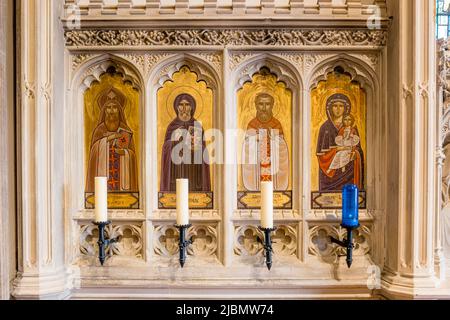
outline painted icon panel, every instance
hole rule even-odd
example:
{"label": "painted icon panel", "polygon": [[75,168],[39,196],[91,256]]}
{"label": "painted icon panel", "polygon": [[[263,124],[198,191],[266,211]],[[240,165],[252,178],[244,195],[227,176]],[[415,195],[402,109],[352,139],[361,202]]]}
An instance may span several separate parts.
{"label": "painted icon panel", "polygon": [[176,180],[184,178],[189,180],[189,204],[191,208],[202,209],[213,209],[214,204],[213,193],[213,173],[210,161],[211,157],[205,137],[205,132],[213,127],[213,92],[204,81],[198,81],[198,75],[185,66],[174,74],[171,81],[167,81],[158,92],[158,149],[160,153],[158,158],[159,176],[159,209],[172,209],[176,207]]}
{"label": "painted icon panel", "polygon": [[254,75],[251,82],[245,83],[238,93],[238,125],[241,130],[242,134],[238,135],[238,144],[239,148],[238,157],[238,209],[251,209],[260,207],[260,181],[272,181],[274,185],[274,207],[287,209],[292,207],[292,93],[283,82],[279,82],[276,75],[272,74],[268,69],[263,68],[260,72]]}
{"label": "painted icon panel", "polygon": [[321,81],[311,94],[311,103],[312,107],[311,120],[312,124],[311,163],[312,190],[311,201],[312,209],[340,209],[342,205],[341,190],[347,184],[356,184],[360,191],[360,208],[366,208],[365,179],[366,131],[366,94],[359,84],[351,80],[351,76],[338,70],[328,75],[326,81]]}
{"label": "painted icon panel", "polygon": [[140,152],[139,109],[139,92],[128,82],[124,82],[122,76],[109,72],[101,76],[100,81],[93,84],[85,93],[84,97],[85,149],[86,184],[85,189],[85,207],[90,209],[95,207],[95,176],[108,177],[108,208],[113,209],[139,209],[139,166]]}

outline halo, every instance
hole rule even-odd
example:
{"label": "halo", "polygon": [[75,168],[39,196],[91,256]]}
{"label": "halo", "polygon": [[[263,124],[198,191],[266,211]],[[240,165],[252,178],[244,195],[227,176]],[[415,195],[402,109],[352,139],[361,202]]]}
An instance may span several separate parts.
{"label": "halo", "polygon": [[325,115],[328,120],[327,107],[327,102],[330,97],[336,94],[342,94],[346,96],[347,96],[350,101],[350,114],[354,114],[355,110],[355,106],[357,105],[357,100],[355,96],[352,92],[338,88],[334,88],[336,89],[328,89],[328,90],[325,95],[324,93],[321,98],[320,105],[322,109],[325,114]]}
{"label": "halo", "polygon": [[189,86],[179,86],[181,87],[174,88],[167,98],[166,105],[166,112],[173,118],[177,117],[175,111],[173,107],[174,102],[177,96],[184,93],[189,94],[193,97],[196,102],[196,110],[194,116],[197,120],[201,118],[204,110],[204,102],[203,97],[199,91],[195,87]]}

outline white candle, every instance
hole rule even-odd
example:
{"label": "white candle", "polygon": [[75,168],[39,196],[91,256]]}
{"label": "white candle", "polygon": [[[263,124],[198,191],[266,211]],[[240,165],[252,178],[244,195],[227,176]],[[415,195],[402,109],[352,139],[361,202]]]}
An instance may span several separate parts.
{"label": "white candle", "polygon": [[273,228],[273,182],[261,182],[261,227],[269,229]]}
{"label": "white candle", "polygon": [[176,194],[177,216],[177,225],[181,226],[189,224],[189,181],[186,179],[177,179],[176,184]]}
{"label": "white candle", "polygon": [[96,177],[95,180],[95,222],[104,222],[108,221],[108,217],[107,188],[107,177]]}

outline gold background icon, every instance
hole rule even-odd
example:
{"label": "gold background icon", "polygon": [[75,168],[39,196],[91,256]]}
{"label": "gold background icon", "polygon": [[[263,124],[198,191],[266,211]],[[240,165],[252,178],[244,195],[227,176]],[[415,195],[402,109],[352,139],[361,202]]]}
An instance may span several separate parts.
{"label": "gold background icon", "polygon": [[334,72],[328,75],[326,81],[321,81],[315,89],[311,93],[311,180],[311,191],[319,191],[319,165],[317,155],[317,143],[320,129],[323,124],[328,120],[326,110],[326,105],[328,98],[335,94],[343,94],[348,97],[351,103],[351,113],[355,119],[355,125],[358,129],[362,148],[364,155],[364,183],[366,183],[366,132],[366,94],[359,84],[351,80],[350,76]]}
{"label": "gold background icon", "polygon": [[[158,109],[158,113],[157,117],[158,121],[158,188],[159,188],[161,176],[161,163],[162,149],[166,132],[169,125],[176,117],[176,113],[173,105],[177,96],[184,93],[189,94],[196,100],[196,109],[194,117],[197,121],[201,123],[205,132],[213,127],[213,93],[205,81],[199,81],[197,74],[192,72],[186,65],[177,72],[173,74],[172,80],[166,81],[161,89],[157,92]],[[210,165],[211,177],[211,185],[212,191],[214,184],[214,172]],[[208,148],[210,159],[211,161],[211,153]],[[206,141],[207,148],[210,141]]]}
{"label": "gold background icon", "polygon": [[[263,93],[270,94],[274,99],[274,104],[273,115],[281,123],[283,130],[285,139],[289,149],[289,183],[288,190],[292,190],[292,92],[286,87],[285,83],[277,81],[276,75],[269,73],[267,69],[263,69],[252,77],[252,81],[244,84],[242,88],[238,91],[238,128],[244,131],[238,135],[237,153],[238,161],[237,163],[241,163],[242,151],[245,135],[249,122],[256,117],[256,112],[255,100],[258,94]],[[241,166],[239,164],[238,169],[238,191],[246,191],[243,183]]]}
{"label": "gold background icon", "polygon": [[[101,111],[101,107],[98,104],[98,100],[104,91],[112,87],[125,96],[125,104],[123,107],[124,115],[127,123],[133,134],[132,138],[135,146],[136,162],[136,176],[138,180],[137,185],[139,186],[141,167],[141,150],[140,141],[141,137],[140,124],[140,112],[139,108],[140,102],[140,93],[128,82],[124,82],[123,77],[118,74],[105,73],[100,78],[100,82],[94,82],[84,95],[84,129],[85,155],[84,159],[85,165],[85,177],[86,177],[89,164],[89,158],[90,154],[91,142],[94,131],[99,124]],[[112,205],[116,208],[130,208],[125,203],[122,207],[119,200]],[[90,207],[94,205],[86,194],[86,204]],[[132,200],[127,200],[127,204],[133,202]],[[110,196],[111,200],[116,197]],[[130,195],[131,199],[135,197]]]}

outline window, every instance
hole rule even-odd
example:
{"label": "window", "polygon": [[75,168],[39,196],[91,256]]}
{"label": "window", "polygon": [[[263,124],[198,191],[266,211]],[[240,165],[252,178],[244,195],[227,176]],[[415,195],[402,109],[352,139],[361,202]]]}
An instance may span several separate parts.
{"label": "window", "polygon": [[450,37],[450,27],[449,23],[450,19],[450,0],[437,0],[437,9],[436,14],[437,14],[436,18],[437,22],[437,37],[438,39]]}

